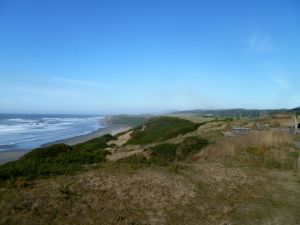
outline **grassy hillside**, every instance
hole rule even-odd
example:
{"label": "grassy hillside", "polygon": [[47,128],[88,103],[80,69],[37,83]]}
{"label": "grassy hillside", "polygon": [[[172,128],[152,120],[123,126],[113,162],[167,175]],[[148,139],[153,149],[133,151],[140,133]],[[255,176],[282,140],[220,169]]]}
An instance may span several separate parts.
{"label": "grassy hillside", "polygon": [[149,118],[149,116],[142,116],[124,115],[116,115],[118,116],[113,116],[109,118],[108,118],[107,122],[112,125],[124,125],[134,127],[139,126],[146,122]]}
{"label": "grassy hillside", "polygon": [[162,141],[190,132],[198,128],[202,124],[197,124],[187,120],[173,117],[155,117],[157,118],[152,118],[147,121],[144,125],[136,128],[131,135],[133,137],[126,143],[131,144],[144,144]]}
{"label": "grassy hillside", "polygon": [[15,179],[18,177],[30,178],[43,177],[47,177],[52,175],[69,174],[82,168],[82,165],[104,162],[106,158],[106,155],[110,153],[102,149],[107,147],[107,142],[114,139],[114,137],[110,135],[105,135],[103,136],[72,147],[64,144],[58,144],[47,147],[35,149],[25,155],[18,160],[13,162],[10,162],[0,166],[0,180]]}
{"label": "grassy hillside", "polygon": [[185,159],[189,156],[191,156],[197,153],[203,148],[209,144],[208,140],[202,138],[196,137],[187,137],[183,142],[176,144],[171,144],[165,143],[154,146],[149,149],[150,153],[150,158],[162,162],[170,162],[183,160]]}
{"label": "grassy hillside", "polygon": [[[300,222],[300,190],[299,149],[294,146],[292,138],[280,129],[272,129],[264,131],[251,131],[247,136],[223,136],[223,130],[231,123],[237,121],[211,121],[196,129],[199,125],[183,119],[161,117],[151,119],[142,126],[115,136],[107,135],[75,146],[57,145],[34,150],[17,161],[0,166],[0,176],[2,180],[0,187],[0,224],[36,224],[71,224],[114,224],[127,225],[131,224],[152,225],[189,225],[208,224],[219,225],[241,224],[250,225],[255,224],[294,225]],[[132,144],[125,144],[128,139]]]}
{"label": "grassy hillside", "polygon": [[[87,165],[106,161],[106,155],[110,153],[104,149],[108,146],[108,142],[116,139],[119,136],[114,137],[110,135],[104,135],[104,136],[82,143],[72,146],[61,144],[53,145],[49,147],[35,149],[25,155],[15,162],[10,162],[0,166],[0,180],[15,179],[18,177],[30,178],[43,177],[62,174],[69,174],[82,168],[83,165]],[[132,143],[138,144],[164,140],[196,129],[199,125],[183,119],[164,117],[160,117],[158,118],[151,118],[145,125],[146,127],[142,132],[141,127],[136,128],[133,133],[129,143],[134,144]]]}

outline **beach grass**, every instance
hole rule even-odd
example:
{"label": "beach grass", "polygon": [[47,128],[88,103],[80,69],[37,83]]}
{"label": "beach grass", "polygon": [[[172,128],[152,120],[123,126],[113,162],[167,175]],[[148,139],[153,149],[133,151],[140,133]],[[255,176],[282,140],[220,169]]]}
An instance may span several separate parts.
{"label": "beach grass", "polygon": [[192,122],[188,120],[172,117],[155,117],[150,119],[142,126],[135,128],[127,144],[145,144],[162,141],[196,130],[201,124]]}
{"label": "beach grass", "polygon": [[56,144],[48,147],[38,148],[26,154],[17,161],[9,162],[0,166],[0,181],[11,179],[15,179],[18,177],[24,177],[30,179],[40,177],[46,177],[54,175],[66,174],[70,174],[82,168],[83,165],[104,162],[106,159],[106,155],[110,153],[103,148],[107,147],[107,142],[115,138],[111,135],[106,135],[74,146],[70,146],[63,144]]}

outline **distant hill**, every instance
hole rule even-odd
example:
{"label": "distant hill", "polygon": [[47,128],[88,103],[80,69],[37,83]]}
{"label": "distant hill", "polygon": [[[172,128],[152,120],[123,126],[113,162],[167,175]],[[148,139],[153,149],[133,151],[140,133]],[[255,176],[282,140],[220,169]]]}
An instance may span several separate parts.
{"label": "distant hill", "polygon": [[246,109],[239,108],[235,109],[231,109],[207,110],[198,109],[194,110],[176,111],[171,114],[192,114],[202,116],[224,117],[239,117],[256,118],[263,115],[273,115],[284,112],[289,111],[286,109]]}

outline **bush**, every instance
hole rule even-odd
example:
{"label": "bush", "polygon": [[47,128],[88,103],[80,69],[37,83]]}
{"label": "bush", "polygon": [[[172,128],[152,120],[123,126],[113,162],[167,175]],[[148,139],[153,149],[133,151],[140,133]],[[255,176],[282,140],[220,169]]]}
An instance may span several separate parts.
{"label": "bush", "polygon": [[76,149],[83,150],[92,152],[97,150],[100,149],[107,147],[107,142],[112,140],[116,140],[117,138],[109,134],[107,134],[100,137],[90,140],[73,146],[75,150]]}
{"label": "bush", "polygon": [[204,147],[209,144],[208,140],[202,138],[196,137],[188,137],[182,142],[178,144],[170,144],[166,143],[157,145],[149,149],[150,153],[151,151],[150,158],[154,163],[166,164],[170,162],[182,160],[186,159],[191,156],[200,151]]}
{"label": "bush", "polygon": [[151,157],[152,159],[156,159],[160,161],[164,161],[171,162],[175,160],[176,160],[177,147],[179,147],[175,144],[162,144],[155,146],[151,148]]}
{"label": "bush", "polygon": [[139,126],[146,122],[149,118],[148,116],[140,116],[122,115],[118,115],[116,116],[112,116],[108,122],[113,125],[124,125],[134,127]]}
{"label": "bush", "polygon": [[166,166],[172,164],[172,169],[176,170],[178,169],[173,168],[175,164],[172,163],[174,162],[186,159],[201,150],[205,145],[209,144],[208,140],[202,138],[196,137],[188,137],[182,142],[178,144],[173,144],[167,143],[159,144],[148,149],[149,157],[146,157],[140,154],[133,155],[123,159],[117,161],[116,165],[124,164],[129,165],[134,168],[138,168],[151,165],[155,165]]}
{"label": "bush", "polygon": [[274,168],[275,169],[281,169],[282,167],[282,166],[281,162],[280,162],[276,160],[266,160],[264,163],[265,166],[270,169]]}
{"label": "bush", "polygon": [[126,144],[144,144],[156,142],[165,140],[193,131],[198,128],[202,124],[196,124],[190,121],[178,118],[172,117],[156,117],[152,118],[146,123],[144,125],[134,129],[132,135],[131,139]]}
{"label": "bush", "polygon": [[206,139],[198,137],[188,137],[181,143],[180,144],[177,149],[178,149],[178,158],[181,159],[185,159],[188,157],[197,153],[202,149],[209,144],[209,141]]}
{"label": "bush", "polygon": [[104,136],[76,145],[72,147],[64,144],[58,144],[47,147],[35,149],[25,155],[18,160],[13,162],[9,162],[0,166],[0,181],[11,179],[15,179],[18,177],[32,178],[63,174],[69,174],[81,168],[85,164],[90,164],[102,162],[106,160],[106,155],[111,153],[102,149],[106,147],[106,142],[114,138],[110,135],[104,135]]}
{"label": "bush", "polygon": [[124,164],[126,164],[133,168],[138,168],[150,165],[151,163],[151,161],[147,159],[147,158],[140,154],[134,154],[136,155],[132,155],[126,158],[121,159],[117,161],[117,165]]}

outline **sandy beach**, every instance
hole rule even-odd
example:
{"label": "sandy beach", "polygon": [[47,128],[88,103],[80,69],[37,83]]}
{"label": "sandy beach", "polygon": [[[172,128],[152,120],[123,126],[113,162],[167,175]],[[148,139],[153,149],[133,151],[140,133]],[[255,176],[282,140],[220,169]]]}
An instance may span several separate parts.
{"label": "sandy beach", "polygon": [[105,134],[109,134],[114,135],[118,133],[122,132],[131,128],[132,127],[124,126],[119,126],[115,125],[117,126],[111,126],[103,128],[101,128],[98,130],[88,134],[77,136],[65,139],[59,140],[52,142],[47,143],[41,146],[49,146],[53,144],[63,143],[69,145],[73,145],[87,141],[91,139],[99,137]]}
{"label": "sandy beach", "polygon": [[[131,128],[132,127],[124,126],[108,126],[110,127],[101,128],[98,130],[88,134],[73,137],[65,139],[59,140],[41,145],[44,146],[49,146],[53,144],[64,143],[68,145],[73,145],[87,141],[91,139],[99,137],[105,134],[110,134],[114,135],[118,133],[122,132]],[[23,150],[19,149],[21,150],[14,150],[0,151],[0,164],[2,164],[6,162],[13,161],[18,159],[22,156],[30,151],[31,150]]]}
{"label": "sandy beach", "polygon": [[23,155],[30,151],[31,150],[8,150],[4,151],[0,151],[0,164],[2,164],[6,162],[17,160],[19,158]]}

